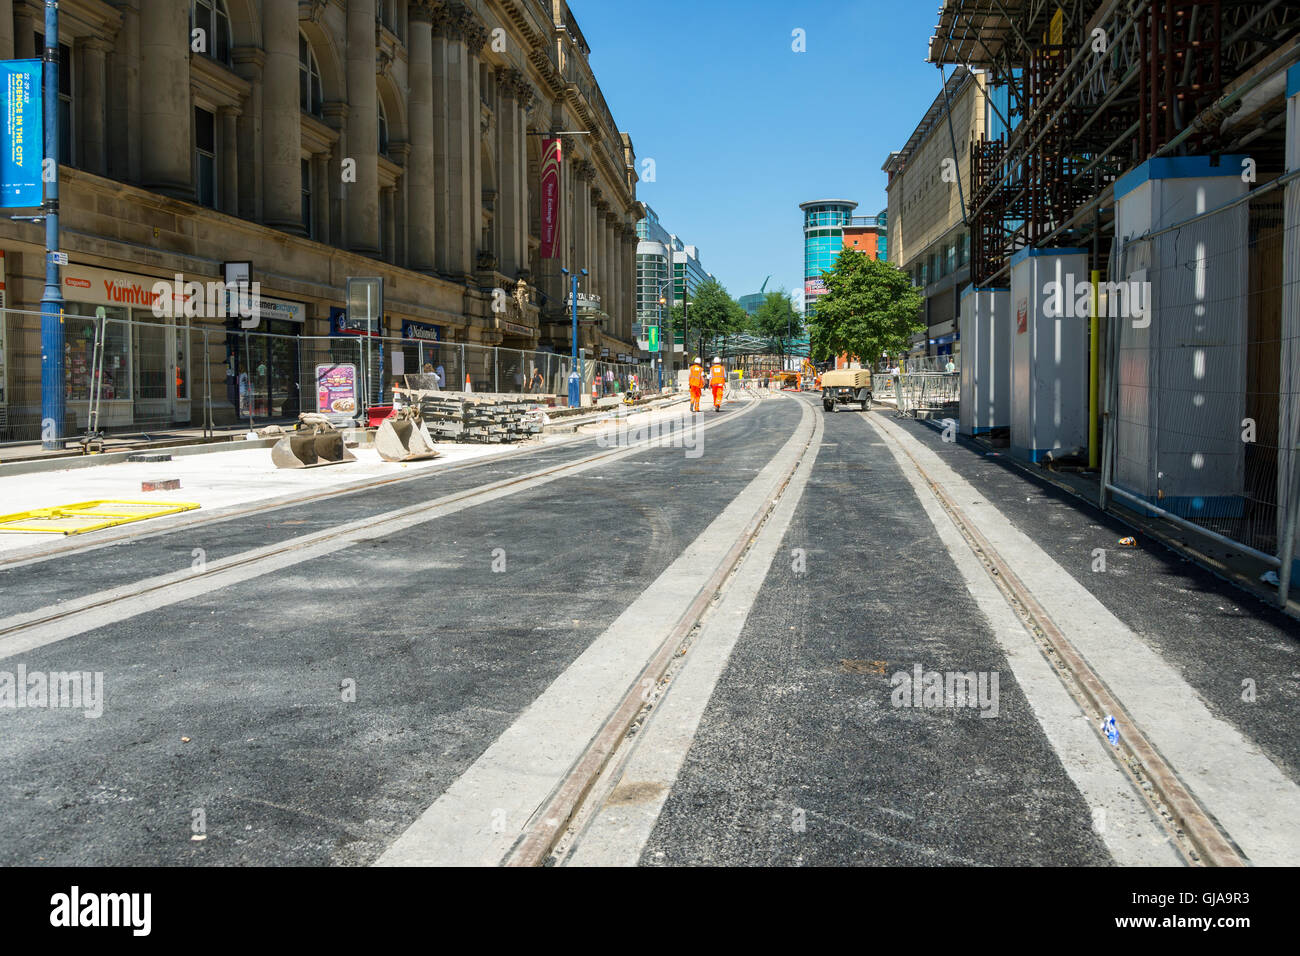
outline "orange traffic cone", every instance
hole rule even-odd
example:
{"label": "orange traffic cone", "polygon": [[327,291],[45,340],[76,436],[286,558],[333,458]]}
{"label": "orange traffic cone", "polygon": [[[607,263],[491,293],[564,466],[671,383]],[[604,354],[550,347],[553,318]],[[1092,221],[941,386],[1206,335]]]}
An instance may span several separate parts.
{"label": "orange traffic cone", "polygon": [[465,392],[469,393],[473,392],[471,377],[468,371],[465,378]]}

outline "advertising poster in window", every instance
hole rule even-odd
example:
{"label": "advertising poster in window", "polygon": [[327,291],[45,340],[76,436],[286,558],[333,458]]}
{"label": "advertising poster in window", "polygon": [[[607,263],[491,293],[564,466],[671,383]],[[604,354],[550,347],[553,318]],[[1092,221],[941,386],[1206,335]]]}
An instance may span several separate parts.
{"label": "advertising poster in window", "polygon": [[42,167],[43,149],[42,65],[39,59],[0,61],[0,77],[4,90],[4,119],[0,131],[0,208],[39,207],[43,201]]}
{"label": "advertising poster in window", "polygon": [[355,365],[317,365],[316,372],[318,411],[327,414],[354,414],[358,408],[357,371]]}

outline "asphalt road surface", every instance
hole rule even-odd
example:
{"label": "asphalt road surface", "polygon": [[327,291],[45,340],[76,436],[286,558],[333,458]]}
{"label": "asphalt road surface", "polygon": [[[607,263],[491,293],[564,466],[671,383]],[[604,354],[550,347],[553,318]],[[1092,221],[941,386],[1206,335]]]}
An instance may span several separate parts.
{"label": "asphalt road surface", "polygon": [[[690,416],[706,427],[688,443],[593,440],[475,464],[338,497],[164,531],[148,528],[128,541],[0,567],[0,705],[6,675],[102,674],[102,714],[41,704],[0,710],[0,865],[499,864],[519,845],[713,573],[744,553],[586,801],[555,859],[566,864],[1177,865],[1187,852],[1100,735],[944,516],[909,459],[951,469],[950,484],[1042,550],[1033,579],[1054,619],[1088,618],[1076,642],[1249,862],[1300,862],[1293,831],[1300,752],[1292,718],[1299,686],[1295,622],[1253,605],[1226,584],[1155,548],[1113,554],[1109,573],[1094,573],[1092,553],[1125,533],[1103,516],[931,429],[881,411],[826,414],[808,397],[772,396]],[[1151,680],[1131,686],[1104,669],[1142,672]],[[1243,678],[1258,689],[1244,702]]]}

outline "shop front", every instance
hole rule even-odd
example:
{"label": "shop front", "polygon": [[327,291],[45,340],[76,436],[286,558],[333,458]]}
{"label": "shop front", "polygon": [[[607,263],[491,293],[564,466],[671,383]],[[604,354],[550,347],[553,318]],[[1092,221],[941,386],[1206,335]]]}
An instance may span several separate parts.
{"label": "shop front", "polygon": [[189,423],[191,417],[190,342],[188,319],[156,314],[170,310],[154,308],[160,295],[153,290],[157,278],[71,264],[63,268],[66,403],[69,426],[81,431],[86,428],[91,398],[97,319],[102,319],[103,338],[99,420],[101,428],[158,427]]}
{"label": "shop front", "polygon": [[[448,359],[451,346],[444,346],[444,328],[437,325],[409,320],[401,322],[400,333],[402,340],[400,354],[395,350],[391,362],[391,371],[394,378],[407,374],[427,373],[438,374],[441,388],[458,387],[458,383],[446,385]],[[438,368],[444,370],[439,374]]]}
{"label": "shop front", "polygon": [[310,392],[304,407],[304,374],[301,339],[306,320],[306,304],[262,295],[260,299],[256,325],[244,329],[245,320],[236,317],[227,320],[225,372],[227,401],[235,408],[239,419],[268,420],[293,420],[303,411],[312,409]]}

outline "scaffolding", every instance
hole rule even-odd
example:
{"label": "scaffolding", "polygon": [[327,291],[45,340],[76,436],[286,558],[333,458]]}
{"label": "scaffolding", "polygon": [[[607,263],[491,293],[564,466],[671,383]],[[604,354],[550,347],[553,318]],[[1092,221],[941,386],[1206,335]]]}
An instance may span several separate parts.
{"label": "scaffolding", "polygon": [[1266,62],[1285,56],[1300,34],[1300,4],[1275,0],[945,0],[929,51],[930,62],[985,69],[991,89],[1006,90],[1006,115],[999,115],[1004,132],[971,144],[972,283],[991,286],[1006,273],[1011,253],[1026,246],[1090,246],[1094,268],[1103,268],[1113,226],[1108,187],[1124,172],[1149,158],[1181,152],[1212,153],[1232,151],[1249,138],[1258,165],[1281,168],[1280,140],[1260,134],[1278,129],[1280,116],[1265,116],[1245,129],[1223,122],[1242,105],[1243,96],[1270,75]]}

